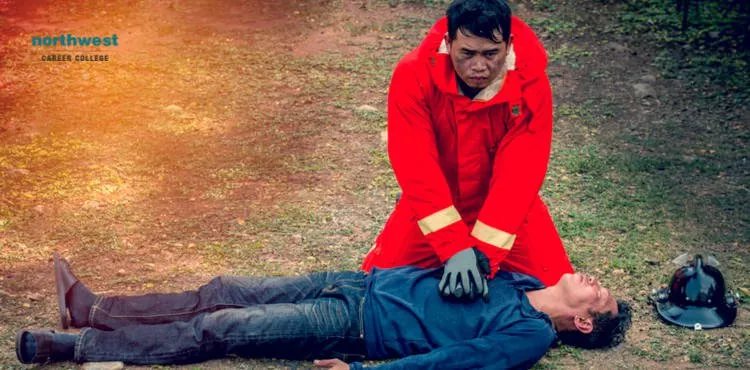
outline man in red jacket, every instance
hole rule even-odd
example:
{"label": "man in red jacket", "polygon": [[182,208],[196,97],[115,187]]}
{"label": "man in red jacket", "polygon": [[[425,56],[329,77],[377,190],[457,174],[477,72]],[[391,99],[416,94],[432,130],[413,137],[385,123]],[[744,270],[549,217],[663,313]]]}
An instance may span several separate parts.
{"label": "man in red jacket", "polygon": [[547,56],[543,46],[529,26],[512,15],[504,0],[456,0],[448,7],[447,16],[436,23],[421,44],[398,63],[393,74],[388,97],[388,152],[393,169],[403,193],[373,248],[362,263],[363,270],[404,265],[445,268],[438,288],[444,296],[472,300],[487,294],[486,277],[491,278],[500,269],[533,275],[547,285],[554,285],[564,273],[572,273],[573,269],[546,206],[538,194],[547,170],[552,136],[552,91],[546,72]]}

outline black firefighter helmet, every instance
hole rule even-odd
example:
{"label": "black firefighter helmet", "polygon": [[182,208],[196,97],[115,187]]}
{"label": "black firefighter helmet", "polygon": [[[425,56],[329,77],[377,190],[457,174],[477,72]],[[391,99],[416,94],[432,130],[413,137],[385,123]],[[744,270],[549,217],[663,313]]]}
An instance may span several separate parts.
{"label": "black firefighter helmet", "polygon": [[722,274],[716,267],[704,263],[701,255],[696,255],[692,263],[680,268],[674,273],[670,285],[656,292],[655,301],[656,308],[661,318],[667,322],[681,326],[690,327],[698,330],[724,327],[733,323],[737,314],[737,299],[731,292],[727,292]]}

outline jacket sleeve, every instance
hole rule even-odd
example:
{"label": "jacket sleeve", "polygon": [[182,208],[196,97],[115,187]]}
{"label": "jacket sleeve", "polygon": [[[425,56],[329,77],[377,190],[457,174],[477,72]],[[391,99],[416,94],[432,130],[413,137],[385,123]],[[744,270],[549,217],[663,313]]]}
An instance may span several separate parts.
{"label": "jacket sleeve", "polygon": [[388,153],[395,176],[403,192],[403,198],[411,207],[421,230],[441,261],[445,262],[457,252],[472,246],[469,236],[469,230],[453,203],[451,192],[439,163],[437,145],[429,108],[426,99],[426,88],[419,83],[430,77],[415,77],[415,60],[399,62],[394,72],[388,94]]}
{"label": "jacket sleeve", "polygon": [[549,80],[545,73],[523,87],[521,104],[509,108],[508,131],[499,144],[494,159],[493,175],[491,179],[489,192],[471,232],[474,243],[482,249],[492,248],[505,253],[491,253],[494,257],[492,262],[495,267],[500,263],[499,258],[504,259],[512,247],[517,233],[541,187],[547,170],[551,146],[552,132],[552,94]]}
{"label": "jacket sleeve", "polygon": [[[395,361],[372,367],[363,367],[367,369],[387,370],[408,369],[523,369],[530,368],[543,357],[555,338],[554,333],[549,327],[528,328],[499,331],[487,336],[456,343],[442,347],[427,353],[409,356]],[[360,363],[349,367],[355,369],[362,368]]]}

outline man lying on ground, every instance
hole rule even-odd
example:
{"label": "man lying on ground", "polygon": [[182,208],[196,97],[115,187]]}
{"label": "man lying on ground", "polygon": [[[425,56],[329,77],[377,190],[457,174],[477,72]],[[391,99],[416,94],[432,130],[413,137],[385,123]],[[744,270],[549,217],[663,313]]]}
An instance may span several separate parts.
{"label": "man lying on ground", "polygon": [[489,284],[492,301],[454,302],[443,299],[435,287],[441,276],[441,270],[412,267],[373,270],[368,274],[354,271],[313,273],[304,276],[259,278],[224,276],[216,278],[197,290],[180,293],[106,297],[94,294],[74,276],[67,261],[55,255],[55,273],[63,325],[83,328],[79,334],[60,333],[47,329],[23,330],[17,335],[16,352],[21,363],[43,363],[53,361],[121,361],[134,364],[169,364],[192,363],[230,355],[295,359],[338,358],[329,360],[316,360],[316,366],[338,369],[361,369],[363,359],[400,359],[375,367],[385,369],[417,369],[438,367],[452,369],[529,368],[557,341],[586,348],[610,347],[621,343],[630,323],[630,309],[627,303],[617,300],[592,277],[582,274],[566,274],[555,286],[545,287],[533,277],[516,273],[500,272]]}

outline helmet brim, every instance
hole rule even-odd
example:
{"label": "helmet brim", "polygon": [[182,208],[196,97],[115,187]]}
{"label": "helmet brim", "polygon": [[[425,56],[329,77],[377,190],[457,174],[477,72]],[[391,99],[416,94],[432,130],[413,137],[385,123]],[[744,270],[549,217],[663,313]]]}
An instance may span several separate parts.
{"label": "helmet brim", "polygon": [[656,307],[660,317],[667,322],[676,325],[693,328],[696,328],[698,323],[701,329],[710,329],[724,327],[733,323],[736,317],[737,311],[736,307],[726,307],[722,308],[706,307],[682,307],[675,305],[668,301],[664,302],[657,302]]}

